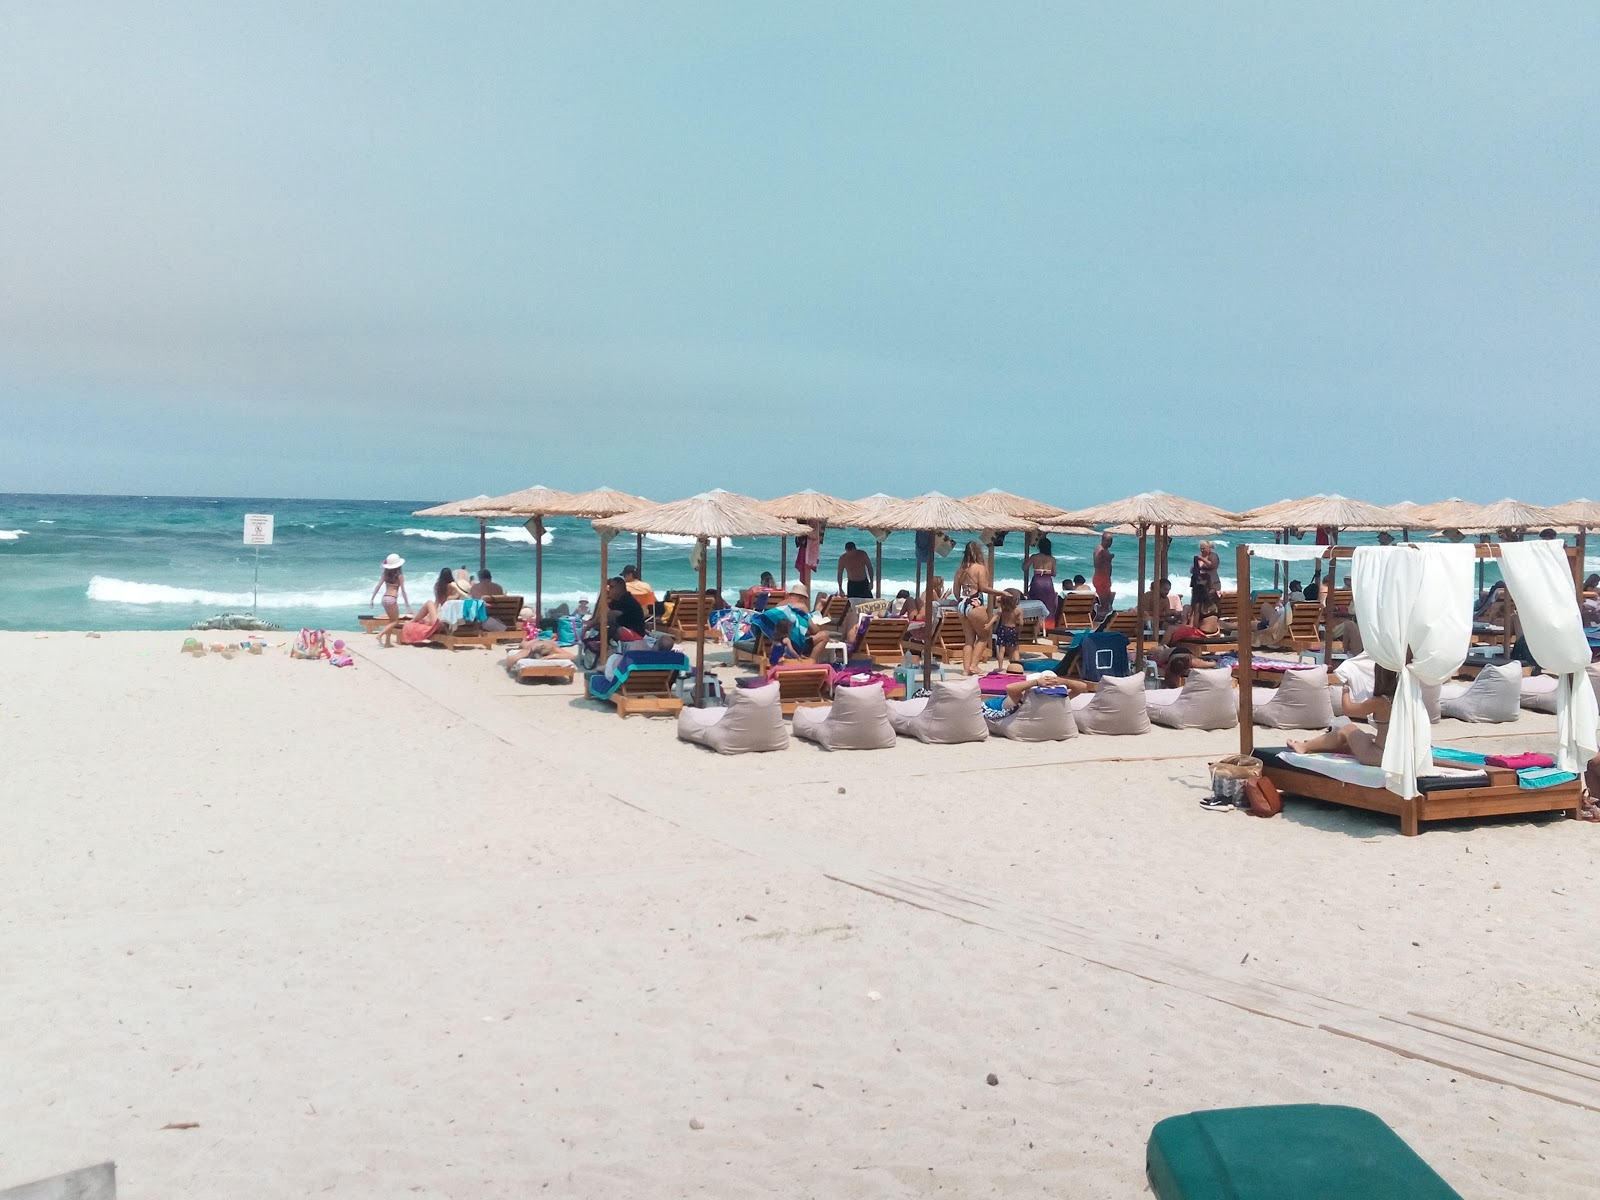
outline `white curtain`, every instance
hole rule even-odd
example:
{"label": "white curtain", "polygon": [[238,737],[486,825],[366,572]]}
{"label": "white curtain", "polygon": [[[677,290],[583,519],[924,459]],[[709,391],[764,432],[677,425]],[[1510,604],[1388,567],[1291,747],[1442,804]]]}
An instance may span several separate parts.
{"label": "white curtain", "polygon": [[1262,543],[1255,543],[1248,546],[1249,553],[1257,558],[1281,561],[1297,561],[1317,559],[1323,557],[1329,547],[1321,545],[1307,545]]}
{"label": "white curtain", "polygon": [[1581,773],[1597,751],[1596,725],[1600,722],[1600,708],[1586,677],[1591,652],[1583,630],[1572,574],[1562,542],[1543,539],[1501,544],[1501,568],[1531,653],[1542,668],[1556,676],[1557,759],[1560,769]]}
{"label": "white curtain", "polygon": [[1463,664],[1471,639],[1474,547],[1410,544],[1387,547],[1359,547],[1353,556],[1351,578],[1357,617],[1367,653],[1379,664],[1400,674],[1383,757],[1387,788],[1404,798],[1417,795],[1416,777],[1430,768],[1432,760],[1431,728],[1421,686],[1443,684]]}

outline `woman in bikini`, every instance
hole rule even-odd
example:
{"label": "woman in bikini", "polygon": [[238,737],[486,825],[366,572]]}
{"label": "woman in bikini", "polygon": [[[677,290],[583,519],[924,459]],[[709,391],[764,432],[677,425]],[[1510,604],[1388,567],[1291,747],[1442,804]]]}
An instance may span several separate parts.
{"label": "woman in bikini", "polygon": [[986,597],[996,594],[989,575],[981,543],[969,541],[965,548],[962,561],[956,572],[953,583],[953,592],[957,599],[957,610],[963,626],[964,640],[962,663],[964,673],[969,676],[977,673],[979,667],[988,657],[988,644],[991,628],[991,616]]}
{"label": "woman in bikini", "polygon": [[1351,724],[1331,729],[1315,738],[1288,742],[1288,748],[1295,753],[1333,752],[1352,754],[1362,765],[1381,766],[1398,678],[1398,674],[1382,666],[1374,665],[1374,695],[1366,701],[1352,701],[1348,685],[1343,690],[1340,707],[1343,715],[1353,718],[1370,717],[1374,727],[1373,731]]}
{"label": "woman in bikini", "polygon": [[1102,535],[1100,544],[1095,550],[1093,559],[1094,569],[1092,584],[1097,600],[1095,614],[1099,618],[1111,613],[1114,596],[1112,591],[1113,535],[1108,532]]}
{"label": "woman in bikini", "polygon": [[391,553],[382,561],[380,578],[369,600],[369,605],[375,601],[381,589],[383,593],[382,607],[389,623],[377,632],[381,636],[395,627],[400,618],[400,600],[404,599],[405,607],[410,608],[410,601],[405,589],[405,581],[402,569],[405,560],[397,554]]}
{"label": "woman in bikini", "polygon": [[[439,611],[452,595],[453,574],[449,568],[444,568],[435,583],[432,597],[412,619],[399,626],[399,636],[402,644],[417,644],[428,641],[439,628]],[[384,645],[393,645],[394,625],[384,631],[386,638]]]}
{"label": "woman in bikini", "polygon": [[1055,578],[1057,563],[1053,555],[1053,548],[1048,536],[1041,536],[1035,551],[1024,564],[1024,574],[1031,573],[1027,589],[1028,597],[1044,604],[1047,610],[1047,618],[1052,627],[1057,617],[1060,603],[1056,590]]}

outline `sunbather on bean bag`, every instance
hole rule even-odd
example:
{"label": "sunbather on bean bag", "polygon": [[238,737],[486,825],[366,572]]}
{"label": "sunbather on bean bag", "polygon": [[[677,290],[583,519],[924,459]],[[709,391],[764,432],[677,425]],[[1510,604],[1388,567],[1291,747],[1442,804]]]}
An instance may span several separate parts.
{"label": "sunbather on bean bag", "polygon": [[930,696],[898,701],[887,700],[887,717],[897,734],[914,737],[925,743],[950,744],[988,740],[989,728],[984,716],[979,676],[973,676],[959,680],[934,682]]}
{"label": "sunbather on bean bag", "polygon": [[991,733],[996,736],[1026,742],[1060,741],[1077,736],[1078,732],[1071,705],[1071,695],[1074,690],[1087,692],[1087,686],[1078,681],[1068,681],[1048,673],[1011,684],[999,709],[986,711]]}
{"label": "sunbather on bean bag", "polygon": [[1238,701],[1231,669],[1226,667],[1192,670],[1182,688],[1156,690],[1146,693],[1146,703],[1151,722],[1171,728],[1193,728],[1207,730],[1233,729],[1238,723]]}
{"label": "sunbather on bean bag", "polygon": [[867,750],[892,748],[897,736],[888,719],[886,697],[881,687],[839,688],[830,707],[796,709],[793,719],[794,736],[815,742],[827,750]]}
{"label": "sunbather on bean bag", "polygon": [[1503,723],[1519,719],[1523,677],[1521,663],[1513,662],[1486,665],[1471,683],[1449,683],[1442,687],[1440,708],[1443,716],[1475,723]]}
{"label": "sunbather on bean bag", "polygon": [[1145,702],[1144,679],[1142,675],[1104,676],[1099,680],[1097,692],[1074,697],[1071,703],[1076,726],[1083,732],[1106,735],[1132,735],[1148,733],[1152,726]]}
{"label": "sunbather on bean bag", "polygon": [[1324,671],[1320,669],[1283,671],[1282,684],[1277,688],[1254,687],[1252,694],[1252,719],[1254,724],[1265,727],[1291,729],[1325,729],[1334,722],[1333,705]]}
{"label": "sunbather on bean bag", "polygon": [[774,682],[757,687],[732,689],[727,696],[727,706],[719,708],[684,708],[678,716],[678,736],[680,740],[701,744],[721,754],[776,751],[786,749],[789,743],[789,735],[782,715],[778,685]]}

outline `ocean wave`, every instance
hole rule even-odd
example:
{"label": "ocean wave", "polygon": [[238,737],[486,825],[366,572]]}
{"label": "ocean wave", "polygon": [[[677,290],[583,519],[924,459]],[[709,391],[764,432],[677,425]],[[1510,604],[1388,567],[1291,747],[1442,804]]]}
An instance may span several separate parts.
{"label": "ocean wave", "polygon": [[[247,609],[254,599],[250,591],[229,592],[132,581],[95,575],[90,581],[86,595],[89,600],[105,603],[137,605],[188,605],[222,609]],[[331,589],[319,591],[291,592],[262,592],[255,606],[260,609],[318,608],[337,609],[361,608],[367,604],[371,591]]]}
{"label": "ocean wave", "polygon": [[23,537],[28,535],[28,531],[24,530],[0,530],[0,541],[16,541]]}
{"label": "ocean wave", "polygon": [[[478,540],[479,535],[476,531],[468,532],[412,528],[389,531],[398,536],[416,537],[435,541]],[[502,526],[488,526],[486,537],[491,540],[532,545],[534,541],[532,534],[523,526]],[[552,544],[553,530],[546,529],[541,540],[546,547]]]}

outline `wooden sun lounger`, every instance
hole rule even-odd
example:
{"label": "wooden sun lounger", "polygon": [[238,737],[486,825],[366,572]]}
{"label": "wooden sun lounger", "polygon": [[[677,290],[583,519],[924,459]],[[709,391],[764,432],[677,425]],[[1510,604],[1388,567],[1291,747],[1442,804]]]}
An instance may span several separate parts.
{"label": "wooden sun lounger", "polygon": [[906,652],[905,639],[910,623],[907,619],[874,617],[869,620],[858,646],[858,653],[869,658],[877,665],[895,665],[901,662]]}
{"label": "wooden sun lounger", "polygon": [[[934,661],[943,662],[952,658],[960,659],[965,643],[965,636],[960,617],[956,612],[942,612],[931,638],[931,653]],[[920,658],[922,647],[916,646],[912,648],[914,657]]]}
{"label": "wooden sun lounger", "polygon": [[1257,750],[1266,763],[1264,773],[1282,793],[1398,816],[1402,835],[1416,836],[1422,822],[1495,815],[1558,812],[1577,818],[1581,803],[1580,780],[1540,789],[1521,789],[1515,771],[1487,767],[1488,786],[1440,788],[1407,800],[1382,787],[1365,787],[1275,762],[1272,751]]}
{"label": "wooden sun lounger", "polygon": [[713,632],[705,624],[710,611],[709,603],[704,595],[692,591],[674,594],[670,615],[667,620],[667,629],[683,640],[694,640],[702,628],[706,629],[706,635],[709,639]]}
{"label": "wooden sun lounger", "polygon": [[1075,633],[1093,627],[1093,609],[1097,598],[1091,593],[1068,593],[1062,596],[1055,634],[1058,640],[1070,640]]}
{"label": "wooden sun lounger", "polygon": [[733,665],[738,666],[751,666],[763,671],[767,667],[772,645],[771,641],[765,633],[758,631],[752,644],[734,643],[731,648]]}
{"label": "wooden sun lounger", "polygon": [[841,593],[828,596],[819,609],[821,615],[836,623],[843,620],[849,610],[850,604],[849,598]]}
{"label": "wooden sun lounger", "polygon": [[635,668],[609,697],[620,717],[625,718],[633,714],[674,716],[683,709],[683,700],[674,694],[675,680],[681,671],[671,669],[655,670]]}
{"label": "wooden sun lounger", "polygon": [[827,666],[785,668],[775,671],[772,676],[778,683],[781,709],[785,716],[791,716],[797,707],[824,705],[828,704],[827,691],[831,677],[831,670]]}
{"label": "wooden sun lounger", "polygon": [[[364,614],[357,617],[358,622],[367,634],[377,634],[390,623],[390,618],[385,614],[380,613],[375,615]],[[412,614],[402,613],[398,618],[398,622],[402,624],[411,618]]]}
{"label": "wooden sun lounger", "polygon": [[1317,602],[1297,602],[1292,604],[1289,623],[1287,643],[1295,652],[1307,652],[1322,647],[1321,608]]}
{"label": "wooden sun lounger", "polygon": [[524,606],[524,596],[507,594],[487,597],[484,598],[488,616],[497,620],[507,627],[504,631],[490,634],[498,643],[522,642],[524,634],[519,614]]}
{"label": "wooden sun lounger", "polygon": [[463,647],[475,647],[487,650],[496,646],[499,634],[486,630],[477,622],[465,622],[456,626],[455,631],[442,627],[430,637],[427,641],[453,651]]}
{"label": "wooden sun lounger", "polygon": [[523,683],[535,681],[572,683],[575,677],[576,663],[567,659],[546,658],[542,659],[525,659],[516,664],[512,672],[515,678]]}

